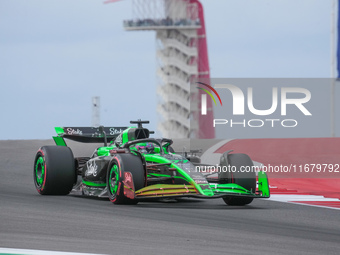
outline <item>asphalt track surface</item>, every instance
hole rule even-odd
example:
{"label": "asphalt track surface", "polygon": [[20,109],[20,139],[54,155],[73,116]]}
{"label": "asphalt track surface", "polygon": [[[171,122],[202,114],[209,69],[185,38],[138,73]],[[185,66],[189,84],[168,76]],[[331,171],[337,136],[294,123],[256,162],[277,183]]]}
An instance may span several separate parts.
{"label": "asphalt track surface", "polygon": [[[53,144],[51,140],[41,141],[0,141],[0,247],[108,254],[340,254],[340,215],[338,210],[261,200],[255,200],[251,205],[243,207],[233,207],[225,205],[221,199],[205,200],[183,199],[176,203],[154,202],[145,202],[132,206],[114,205],[107,200],[72,196],[41,196],[36,192],[33,182],[33,160],[37,149],[42,145]],[[91,154],[92,148],[78,146],[75,156]]]}

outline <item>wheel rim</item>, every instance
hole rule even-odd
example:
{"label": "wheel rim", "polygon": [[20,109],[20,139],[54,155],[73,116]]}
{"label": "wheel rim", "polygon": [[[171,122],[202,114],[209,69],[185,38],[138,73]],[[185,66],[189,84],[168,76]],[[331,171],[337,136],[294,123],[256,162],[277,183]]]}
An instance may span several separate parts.
{"label": "wheel rim", "polygon": [[40,156],[37,160],[36,162],[35,169],[36,182],[38,186],[42,186],[44,180],[45,174],[45,167],[44,160],[42,156]]}
{"label": "wheel rim", "polygon": [[119,170],[117,165],[113,165],[110,171],[109,179],[109,183],[110,193],[115,196],[117,192],[118,188],[119,174]]}

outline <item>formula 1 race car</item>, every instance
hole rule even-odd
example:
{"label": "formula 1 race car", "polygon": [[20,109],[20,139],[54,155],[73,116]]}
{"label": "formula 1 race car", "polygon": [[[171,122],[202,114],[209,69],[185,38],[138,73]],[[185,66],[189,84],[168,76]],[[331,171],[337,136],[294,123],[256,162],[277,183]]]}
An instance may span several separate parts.
{"label": "formula 1 race car", "polygon": [[[225,171],[201,171],[202,167],[208,166],[198,162],[197,157],[190,157],[188,153],[176,154],[171,146],[174,141],[166,138],[160,139],[150,138],[150,131],[141,125],[150,122],[138,120],[130,122],[138,127],[56,127],[57,136],[53,137],[57,146],[44,146],[39,149],[34,160],[34,181],[37,191],[42,195],[66,195],[73,191],[88,196],[108,197],[114,204],[133,204],[150,199],[174,199],[182,197],[209,198],[222,198],[229,205],[245,205],[251,203],[254,198],[268,198],[270,194],[267,176],[265,172],[242,171],[242,167],[252,168],[254,162],[245,154],[231,154],[229,150],[222,155],[218,166],[211,166]],[[96,149],[90,157],[74,157],[72,150],[66,145],[65,138],[79,142],[88,143],[103,143],[104,145]]]}

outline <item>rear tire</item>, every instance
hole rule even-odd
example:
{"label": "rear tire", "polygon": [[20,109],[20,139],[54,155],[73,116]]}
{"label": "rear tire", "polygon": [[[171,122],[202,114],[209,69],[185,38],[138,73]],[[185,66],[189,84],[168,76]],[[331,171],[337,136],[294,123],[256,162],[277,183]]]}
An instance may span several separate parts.
{"label": "rear tire", "polygon": [[35,186],[38,192],[42,195],[66,195],[70,193],[75,182],[76,178],[75,162],[73,154],[69,147],[59,146],[42,146],[38,151],[36,155],[34,163],[33,172]]}
{"label": "rear tire", "polygon": [[142,161],[140,157],[132,154],[119,154],[114,156],[109,165],[107,175],[107,188],[110,201],[115,204],[137,204],[139,200],[127,198],[124,194],[124,184],[125,172],[130,172],[132,176],[134,187],[134,191],[141,189],[145,186],[145,172]]}
{"label": "rear tire", "polygon": [[[227,181],[229,183],[233,183],[237,184],[250,191],[255,192],[256,188],[256,173],[252,171],[246,172],[241,172],[240,170],[242,166],[247,168],[247,166],[252,167],[253,163],[249,156],[245,154],[225,154],[221,157],[227,156],[227,160],[221,160],[221,166],[226,166],[230,165],[230,167],[235,167],[237,171],[233,172],[228,172],[227,175],[228,176]],[[241,206],[249,204],[253,201],[253,198],[243,197],[234,197],[230,196],[232,197],[227,197],[223,198],[224,202],[229,205]]]}

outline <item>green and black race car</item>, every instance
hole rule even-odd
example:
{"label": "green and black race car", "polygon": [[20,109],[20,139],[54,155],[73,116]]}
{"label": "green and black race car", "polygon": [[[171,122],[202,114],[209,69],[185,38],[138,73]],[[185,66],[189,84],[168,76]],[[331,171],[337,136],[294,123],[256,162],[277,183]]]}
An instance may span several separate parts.
{"label": "green and black race car", "polygon": [[[67,195],[72,191],[88,196],[108,197],[114,204],[133,204],[150,199],[174,199],[182,197],[190,197],[206,199],[211,198],[222,198],[229,205],[245,205],[251,203],[254,198],[268,198],[270,194],[267,176],[265,172],[244,171],[245,167],[252,170],[253,162],[246,154],[234,154],[229,151],[222,154],[219,166],[209,166],[199,163],[196,157],[189,157],[187,153],[176,154],[170,145],[174,142],[170,139],[157,139],[148,137],[152,133],[141,125],[150,122],[137,120],[130,122],[138,127],[59,127],[55,128],[58,135],[53,138],[57,146],[44,146],[39,149],[34,160],[34,181],[37,191],[43,195]],[[65,138],[84,143],[104,143],[104,145],[96,149],[90,157],[74,157],[71,149],[66,145]],[[218,171],[201,171],[207,167]]]}

